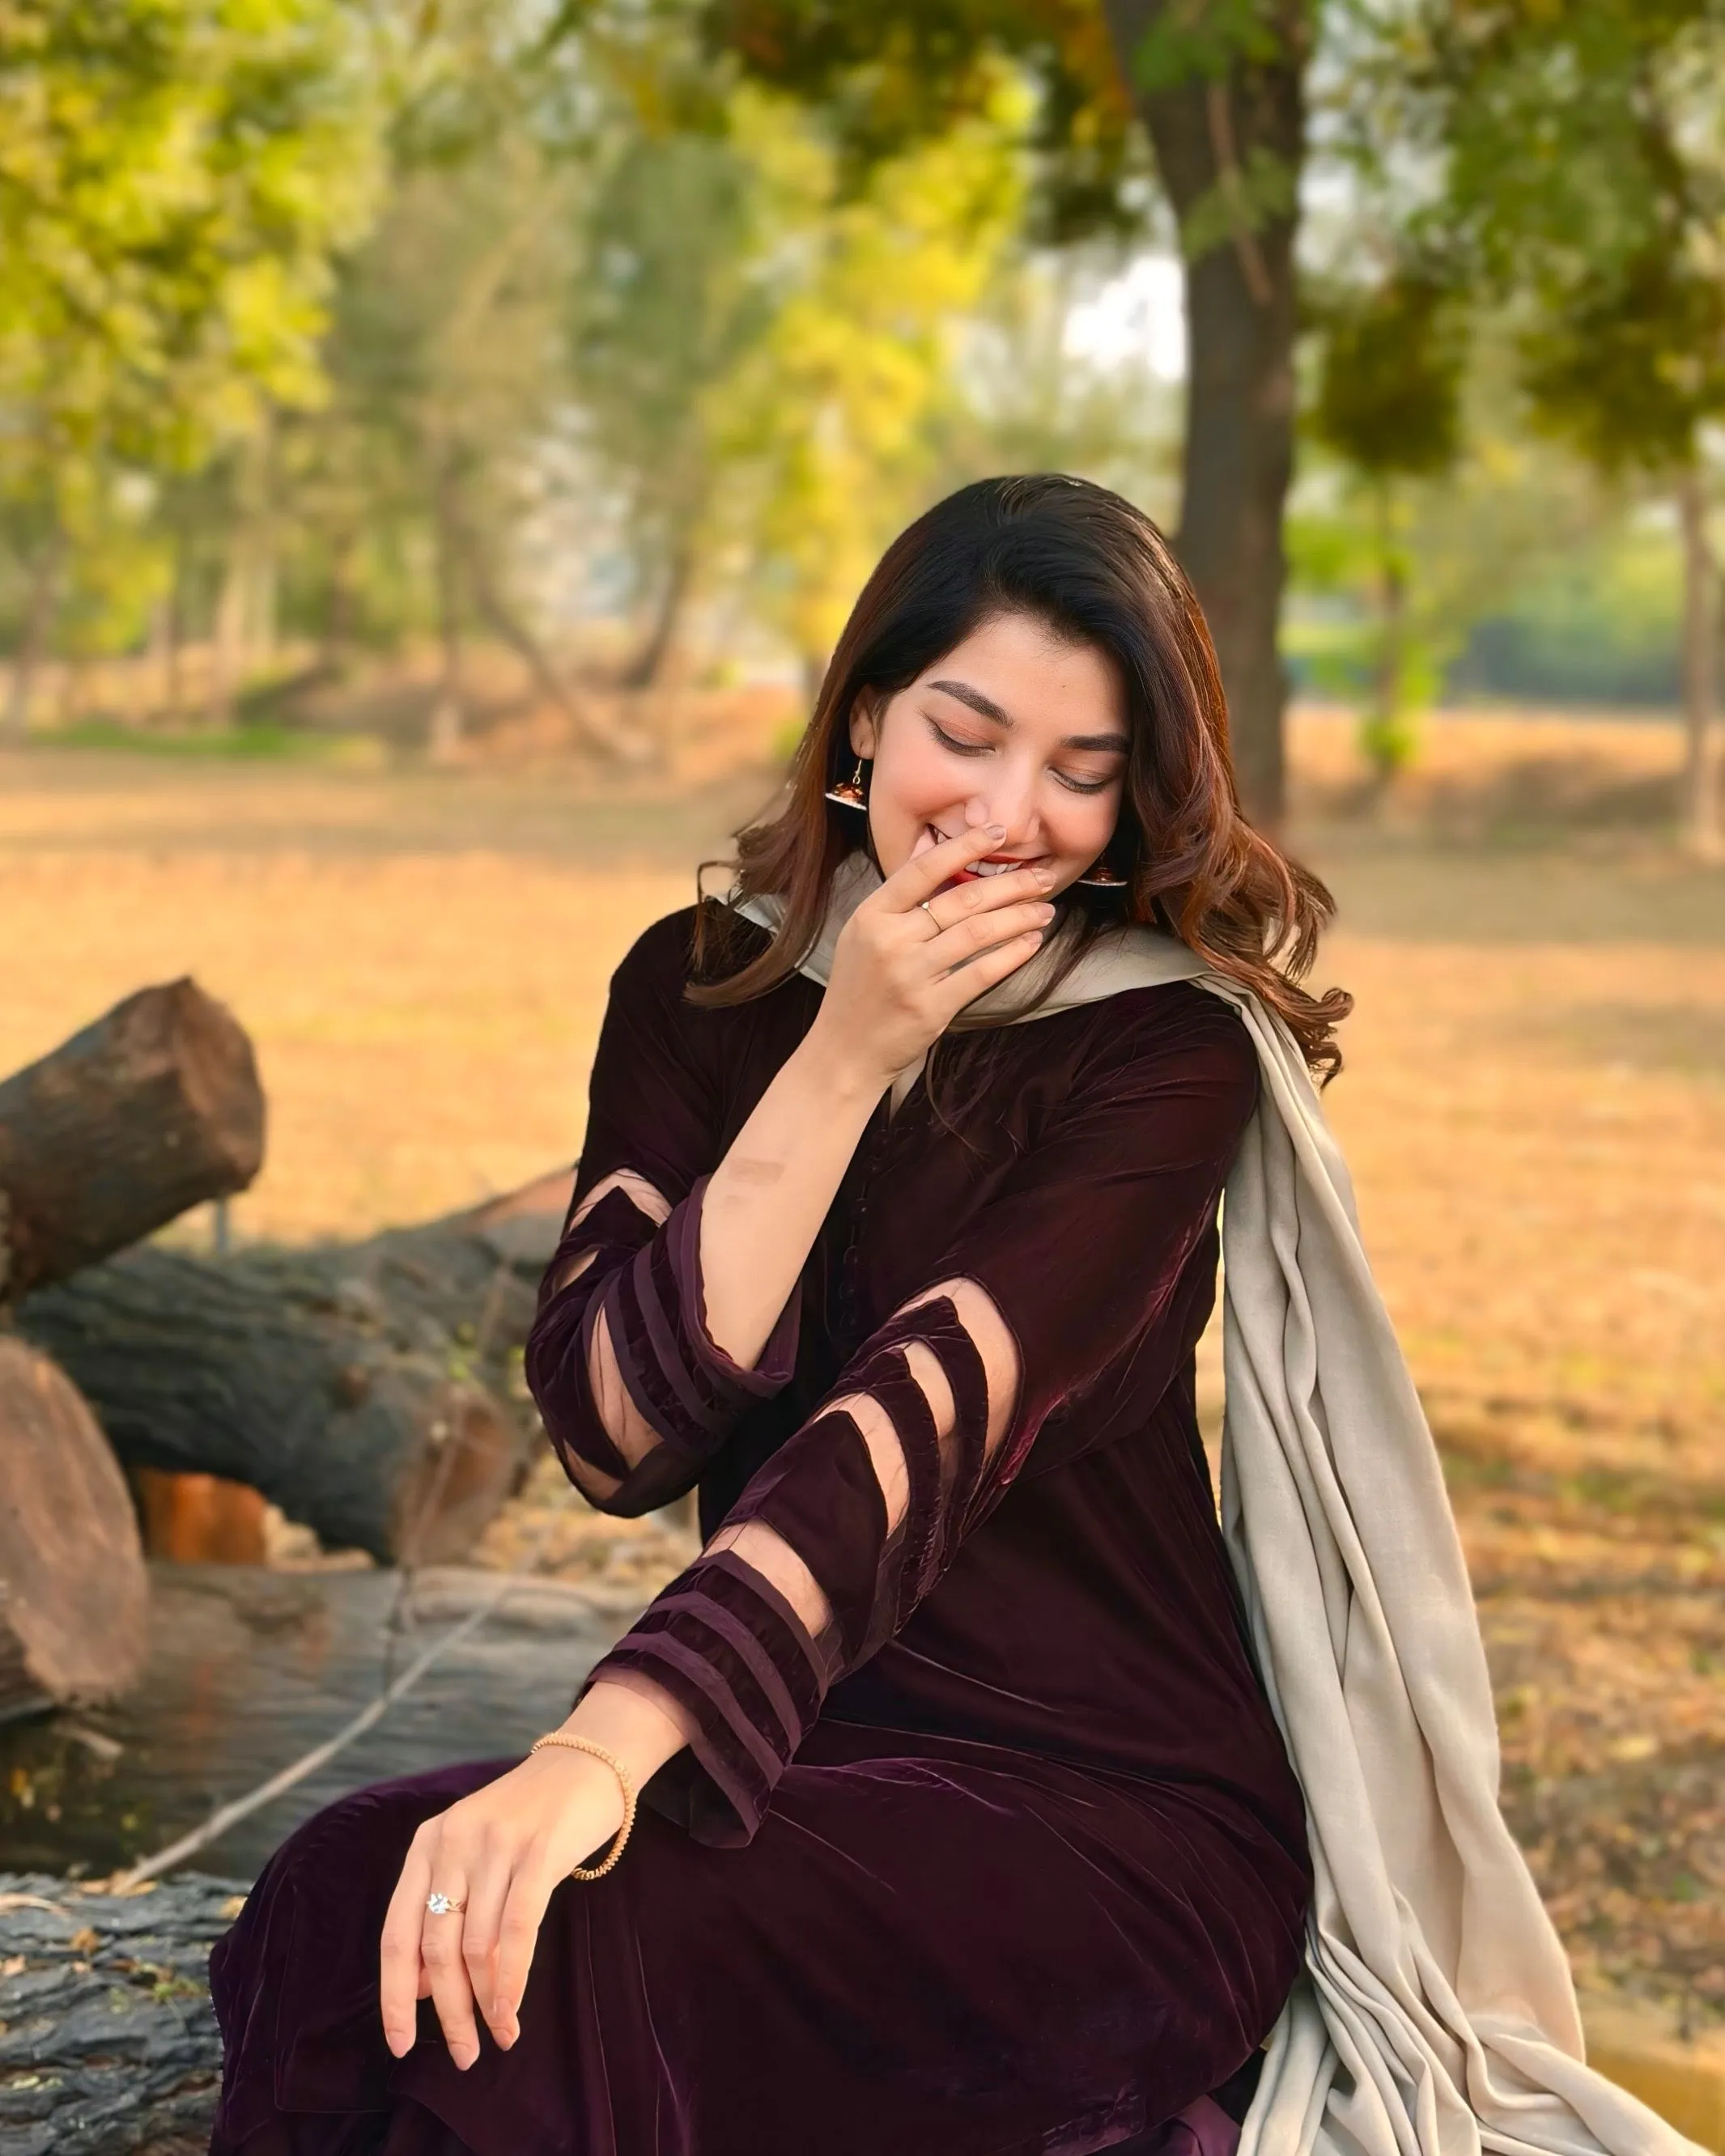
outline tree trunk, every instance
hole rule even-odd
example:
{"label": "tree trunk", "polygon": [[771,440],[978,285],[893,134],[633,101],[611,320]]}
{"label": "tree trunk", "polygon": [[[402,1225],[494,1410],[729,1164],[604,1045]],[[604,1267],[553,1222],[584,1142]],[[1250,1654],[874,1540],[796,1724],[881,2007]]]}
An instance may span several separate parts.
{"label": "tree trunk", "polygon": [[320,668],[337,670],[345,660],[352,639],[356,609],[353,567],[357,536],[344,529],[330,545],[328,576],[325,589],[318,660]]}
{"label": "tree trunk", "polygon": [[598,724],[591,711],[572,694],[542,644],[512,608],[495,575],[490,558],[461,513],[458,500],[452,499],[449,511],[463,572],[482,616],[491,629],[526,665],[538,690],[567,720],[581,740],[609,758],[639,764],[651,754],[647,744],[626,731],[608,729]]}
{"label": "tree trunk", "polygon": [[460,541],[454,503],[455,480],[447,453],[438,452],[434,480],[435,561],[439,637],[442,658],[441,676],[428,723],[427,751],[435,760],[445,757],[459,747],[465,727],[465,695],[463,688],[459,579]]}
{"label": "tree trunk", "polygon": [[233,724],[236,696],[248,666],[246,609],[251,572],[248,536],[243,526],[237,525],[230,532],[213,630],[212,670],[207,715],[211,723],[225,729]]}
{"label": "tree trunk", "polygon": [[1722,830],[1720,751],[1716,712],[1719,651],[1719,576],[1707,532],[1705,485],[1700,470],[1692,468],[1684,475],[1678,494],[1684,563],[1684,605],[1682,674],[1685,726],[1684,833],[1688,850],[1702,860],[1714,861],[1725,854],[1725,830]]}
{"label": "tree trunk", "polygon": [[[1185,263],[1189,348],[1189,397],[1178,550],[1208,619],[1228,696],[1235,768],[1244,808],[1256,824],[1273,830],[1284,814],[1286,787],[1282,721],[1286,687],[1276,642],[1285,572],[1281,521],[1294,458],[1296,190],[1304,149],[1303,72],[1310,43],[1309,9],[1301,0],[1274,0],[1261,18],[1279,47],[1272,61],[1235,64],[1225,80],[1212,82],[1194,73],[1172,88],[1134,91],[1170,202],[1184,229],[1199,208],[1207,223],[1219,209],[1229,213],[1230,236]],[[1106,13],[1122,73],[1129,86],[1137,84],[1137,56],[1147,34],[1172,11],[1171,0],[1107,0]],[[1270,215],[1251,209],[1252,192],[1262,196],[1266,172],[1281,176],[1287,208]]]}
{"label": "tree trunk", "polygon": [[134,1897],[100,1893],[47,1873],[0,1873],[0,1914],[8,1955],[0,1968],[0,2141],[18,2156],[195,2156],[208,2147],[220,2082],[222,2045],[207,1991],[209,1952],[243,1906],[244,1889],[237,1881],[182,1872]]}
{"label": "tree trunk", "polygon": [[263,1158],[264,1104],[250,1041],[229,1014],[187,978],[138,991],[41,1060],[0,1083],[0,1302],[68,1276],[150,1235],[193,1205],[247,1187]]}
{"label": "tree trunk", "polygon": [[21,1329],[58,1359],[85,1391],[121,1460],[130,1467],[216,1476],[255,1488],[331,1547],[362,1548],[382,1563],[441,1562],[466,1552],[517,1483],[526,1458],[531,1419],[514,1403],[513,1358],[531,1322],[539,1278],[560,1227],[567,1180],[557,1179],[548,1210],[506,1215],[498,1207],[350,1245],[291,1251],[253,1247],[222,1260],[157,1249],[139,1250],[28,1299],[18,1313]]}
{"label": "tree trunk", "polygon": [[680,545],[673,552],[653,621],[639,649],[622,674],[620,686],[632,690],[660,688],[675,648],[675,639],[692,580],[693,567],[692,550]]}
{"label": "tree trunk", "polygon": [[6,732],[13,741],[22,741],[28,733],[31,705],[37,676],[48,649],[58,604],[64,557],[64,540],[57,530],[45,540],[33,564],[21,638],[11,671],[6,715]]}
{"label": "tree trunk", "polygon": [[91,1414],[71,1382],[47,1358],[13,1336],[0,1334],[0,1722],[53,1703],[110,1698],[126,1688],[142,1665],[147,1604],[146,1577],[137,1525],[123,1476]]}

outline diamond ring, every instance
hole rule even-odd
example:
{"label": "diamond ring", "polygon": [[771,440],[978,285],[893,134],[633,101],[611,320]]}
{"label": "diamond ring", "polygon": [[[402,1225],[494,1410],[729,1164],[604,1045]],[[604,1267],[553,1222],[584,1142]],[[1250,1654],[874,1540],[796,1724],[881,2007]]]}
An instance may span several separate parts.
{"label": "diamond ring", "polygon": [[429,1913],[439,1915],[459,1912],[465,1909],[465,1901],[453,1900],[442,1892],[433,1892],[428,1897],[425,1907]]}

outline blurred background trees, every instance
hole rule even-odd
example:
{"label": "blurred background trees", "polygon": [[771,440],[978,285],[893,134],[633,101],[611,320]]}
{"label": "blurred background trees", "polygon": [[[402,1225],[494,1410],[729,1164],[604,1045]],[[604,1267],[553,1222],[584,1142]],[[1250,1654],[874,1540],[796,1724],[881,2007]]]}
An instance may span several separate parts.
{"label": "blurred background trees", "polygon": [[1268,823],[1283,808],[1282,714],[1290,683],[1357,705],[1363,759],[1380,791],[1418,749],[1418,713],[1444,693],[1684,703],[1690,731],[1683,826],[1697,851],[1719,850],[1720,442],[1725,436],[1725,0],[886,0],[865,11],[816,0],[448,0],[20,1],[0,18],[0,632],[7,729],[97,721],[168,728],[326,721],[356,685],[440,753],[475,725],[502,652],[584,751],[609,762],[655,753],[649,700],[681,683],[773,678],[809,695],[861,578],[890,534],[940,491],[988,471],[1059,465],[1119,485],[1170,526],[1207,608],[1229,683],[1243,793]]}

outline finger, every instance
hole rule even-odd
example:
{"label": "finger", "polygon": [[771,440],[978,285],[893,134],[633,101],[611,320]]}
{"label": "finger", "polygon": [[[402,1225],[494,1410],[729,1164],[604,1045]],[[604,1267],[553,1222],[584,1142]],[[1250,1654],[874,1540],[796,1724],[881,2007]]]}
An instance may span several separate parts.
{"label": "finger", "polygon": [[426,1897],[429,1891],[431,1830],[429,1825],[415,1835],[387,1912],[380,1943],[380,2012],[387,2042],[393,2054],[400,2058],[412,2047],[417,2031],[416,1999],[426,1994],[420,1949]]}
{"label": "finger", "polygon": [[[430,1976],[432,1998],[451,2058],[458,2068],[465,2069],[479,2056],[480,2046],[475,2015],[475,2000],[461,1948],[465,1915],[454,1909],[446,1914],[425,1913],[420,1951]],[[454,1903],[468,1898],[465,1869],[449,1863],[445,1856],[435,1873],[434,1886]]]}
{"label": "finger", "polygon": [[947,1006],[943,1024],[972,1000],[1019,969],[1041,948],[1043,938],[1040,931],[1032,931],[983,953],[946,976],[934,988]]}
{"label": "finger", "polygon": [[939,893],[926,902],[932,916],[942,927],[949,927],[970,915],[1045,898],[1054,881],[1054,871],[1047,866],[1027,866],[1024,869],[1008,870],[998,875],[965,880]]}
{"label": "finger", "polygon": [[927,941],[925,947],[930,962],[943,968],[966,963],[980,953],[1030,932],[1040,937],[1055,917],[1055,908],[1048,901],[1026,901],[1015,906],[973,915],[952,924]]}
{"label": "finger", "polygon": [[499,1925],[496,1986],[490,2018],[499,2044],[507,2050],[519,2035],[519,2011],[550,1896],[563,1876],[543,1851],[536,1847],[517,1868],[511,1881]]}
{"label": "finger", "polygon": [[886,880],[870,901],[891,911],[907,911],[933,894],[963,866],[987,855],[1005,835],[1004,826],[992,824],[969,829],[912,856]]}
{"label": "finger", "polygon": [[487,1852],[470,1880],[460,1947],[474,2000],[495,2039],[501,2041],[502,2030],[492,2011],[497,1989],[497,1965],[501,1921],[515,1867],[514,1862],[502,1852]]}

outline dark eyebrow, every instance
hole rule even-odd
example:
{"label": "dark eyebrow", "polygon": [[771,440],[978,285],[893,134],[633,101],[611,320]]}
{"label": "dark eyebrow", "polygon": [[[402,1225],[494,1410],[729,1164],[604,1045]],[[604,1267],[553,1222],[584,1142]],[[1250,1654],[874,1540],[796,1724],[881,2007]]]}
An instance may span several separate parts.
{"label": "dark eyebrow", "polygon": [[984,694],[965,682],[954,680],[942,679],[932,681],[929,685],[948,695],[963,702],[983,716],[1009,728],[1015,723],[1009,713]]}
{"label": "dark eyebrow", "polygon": [[[1015,723],[1009,713],[983,693],[965,682],[942,678],[929,683],[929,686],[954,697],[984,717],[1010,729]],[[1126,752],[1130,749],[1130,738],[1122,733],[1065,737],[1060,747],[1081,750]]]}

